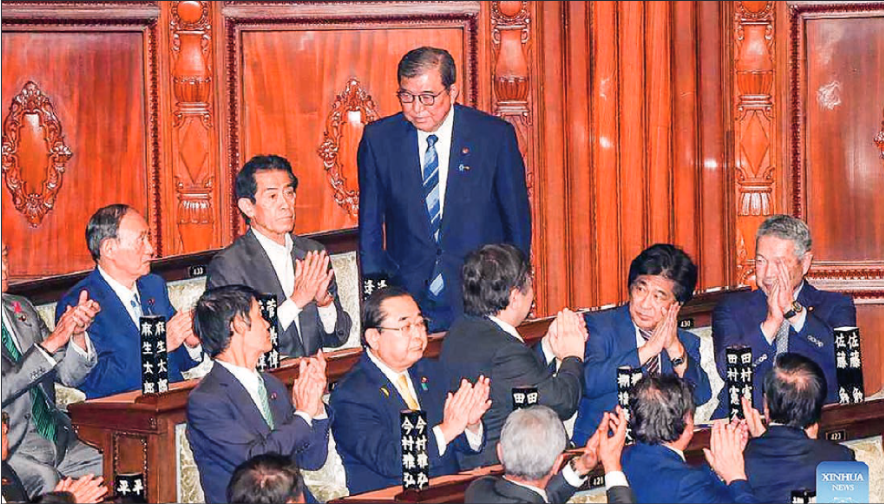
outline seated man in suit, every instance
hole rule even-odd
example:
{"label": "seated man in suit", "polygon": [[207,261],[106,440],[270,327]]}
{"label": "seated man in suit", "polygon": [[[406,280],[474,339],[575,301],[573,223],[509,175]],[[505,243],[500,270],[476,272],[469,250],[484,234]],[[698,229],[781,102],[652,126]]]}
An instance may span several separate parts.
{"label": "seated man in suit", "polygon": [[227,502],[245,504],[290,503],[304,503],[304,485],[303,478],[296,464],[288,457],[273,453],[258,455],[239,465],[234,472],[227,490]]}
{"label": "seated man in suit", "polygon": [[700,366],[700,340],[695,334],[677,328],[677,317],[680,307],[691,299],[697,282],[697,268],[686,253],[670,244],[656,244],[645,250],[631,262],[628,278],[629,303],[616,309],[586,314],[585,319],[590,336],[586,345],[584,373],[584,391],[574,429],[573,442],[583,444],[594,431],[604,411],[611,411],[617,403],[617,368],[623,366],[642,368],[644,374],[674,373],[693,385],[695,404],[703,404],[712,397],[709,378]]}
{"label": "seated man in suit", "polygon": [[819,463],[827,461],[855,461],[854,452],[850,448],[818,438],[819,424],[822,409],[825,402],[827,385],[823,371],[816,363],[801,355],[786,352],[777,357],[773,368],[764,376],[764,414],[768,421],[767,427],[761,422],[759,412],[750,407],[747,400],[743,400],[749,431],[752,436],[745,449],[746,474],[760,502],[783,503],[791,502],[791,490],[816,490],[816,468]]}
{"label": "seated man in suit", "polygon": [[[828,394],[825,402],[838,402],[838,386],[835,369],[834,329],[843,326],[856,326],[856,310],[851,298],[841,294],[818,290],[804,280],[812,262],[810,230],[802,220],[786,215],[775,215],[764,221],[757,231],[755,264],[758,289],[725,297],[713,312],[713,339],[718,370],[723,377],[726,372],[725,350],[728,346],[741,345],[751,347],[755,367],[754,380],[753,408],[761,408],[761,380],[772,367],[776,356],[786,352],[799,353],[818,363],[826,376]],[[726,386],[721,393],[719,405],[713,417],[727,416]]]}
{"label": "seated man in suit", "polygon": [[406,409],[426,411],[428,424],[434,426],[427,447],[431,477],[454,473],[460,470],[455,454],[459,452],[477,453],[483,447],[482,417],[490,406],[488,379],[478,375],[475,387],[464,379],[453,395],[448,392],[449,382],[437,360],[422,358],[427,342],[427,325],[414,298],[403,289],[394,286],[375,291],[363,304],[364,351],[358,363],[337,385],[331,394],[330,405],[334,412],[333,432],[346,472],[348,489],[353,494],[402,484],[402,471],[400,433],[400,411]]}
{"label": "seated man in suit", "polygon": [[86,242],[97,268],[65,294],[56,307],[57,324],[70,307],[76,306],[83,290],[101,306],[88,332],[98,354],[98,361],[78,387],[90,399],[141,389],[142,383],[139,318],[148,315],[161,315],[167,318],[166,348],[169,354],[169,382],[180,381],[182,372],[198,364],[203,357],[199,340],[192,333],[192,314],[188,311],[176,312],[170,302],[165,281],[160,277],[150,273],[150,262],[154,254],[146,221],[140,214],[127,205],[115,204],[100,209],[91,217],[86,230]]}
{"label": "seated man in suit", "polygon": [[[504,476],[486,476],[471,483],[465,494],[465,503],[565,503],[585,481],[587,474],[601,461],[604,467],[608,503],[631,503],[635,500],[620,466],[621,453],[625,442],[627,424],[625,412],[618,408],[617,415],[605,414],[597,432],[593,435],[582,455],[572,458],[564,469],[560,471],[567,441],[567,436],[563,424],[554,411],[544,406],[534,406],[518,410],[510,414],[504,426],[497,449],[505,471]],[[609,437],[609,429],[613,430],[613,435]]]}
{"label": "seated man in suit", "polygon": [[736,425],[719,422],[713,426],[709,449],[704,449],[708,466],[692,467],[685,462],[684,453],[694,434],[694,417],[695,407],[690,384],[674,374],[645,375],[634,387],[629,402],[631,413],[630,424],[637,442],[625,450],[623,456],[623,467],[639,503],[661,502],[680,503],[758,503],[745,476],[743,456],[743,430]]}
{"label": "seated man in suit", "polygon": [[359,259],[363,278],[389,277],[393,284],[405,287],[417,300],[423,313],[432,319],[430,333],[445,330],[462,311],[460,272],[466,254],[485,244],[506,242],[513,244],[530,257],[531,217],[524,165],[514,127],[497,117],[455,103],[459,95],[454,59],[447,50],[421,46],[410,51],[400,60],[397,71],[398,93],[402,112],[366,125],[357,153],[359,185]]}
{"label": "seated man in suit", "polygon": [[503,425],[513,408],[512,391],[514,387],[532,387],[537,389],[539,404],[551,407],[563,421],[574,415],[580,398],[583,352],[587,335],[582,317],[566,309],[558,314],[537,353],[527,346],[515,328],[529,315],[534,296],[528,257],[515,246],[506,245],[487,245],[469,254],[463,267],[464,308],[467,314],[455,322],[443,340],[440,359],[446,367],[454,385],[460,380],[481,375],[491,377],[491,408],[485,416],[487,447],[480,455],[463,457],[462,465],[470,468],[498,463],[496,446]]}
{"label": "seated man in suit", "polygon": [[96,366],[97,354],[86,332],[101,307],[84,292],[80,292],[75,305],[64,310],[54,330],[50,332],[32,304],[25,298],[8,294],[8,254],[4,244],[2,252],[2,405],[4,414],[10,414],[9,434],[4,436],[4,447],[8,442],[9,456],[8,463],[18,476],[28,494],[32,497],[52,490],[63,476],[102,475],[102,455],[77,439],[68,416],[56,407],[54,386],[57,381],[69,387],[77,387],[89,371]]}
{"label": "seated man in suit", "polygon": [[276,296],[278,321],[280,330],[279,346],[281,355],[295,357],[315,355],[322,347],[339,347],[347,341],[351,326],[350,316],[344,311],[338,297],[333,268],[323,246],[317,242],[294,234],[295,216],[295,199],[298,182],[288,161],[280,156],[254,156],[237,174],[235,187],[238,207],[249,226],[249,231],[215,256],[209,265],[207,275],[207,288],[235,284],[248,285],[261,294],[272,294]]}
{"label": "seated man in suit", "polygon": [[322,398],[326,386],[325,361],[321,353],[316,357],[302,359],[290,398],[284,384],[270,374],[257,373],[256,368],[259,357],[272,348],[268,323],[262,316],[256,291],[246,286],[227,286],[208,290],[201,296],[195,309],[194,327],[207,352],[215,361],[213,368],[190,394],[187,405],[187,435],[200,475],[201,484],[208,503],[227,502],[226,490],[236,466],[259,454],[277,453],[293,459],[304,469],[317,470],[324,465],[328,452],[328,420]]}

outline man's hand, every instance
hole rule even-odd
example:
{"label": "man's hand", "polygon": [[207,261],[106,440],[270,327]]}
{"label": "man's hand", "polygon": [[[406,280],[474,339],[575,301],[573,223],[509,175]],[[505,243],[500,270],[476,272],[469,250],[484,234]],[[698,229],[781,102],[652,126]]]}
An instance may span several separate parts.
{"label": "man's hand", "polygon": [[295,266],[295,283],[293,291],[290,298],[298,307],[302,309],[308,304],[316,300],[318,290],[325,281],[328,274],[327,270],[328,258],[324,252],[309,251],[303,260],[297,260]]}
{"label": "man's hand", "polygon": [[324,307],[330,305],[334,300],[334,296],[329,292],[329,288],[334,277],[334,269],[329,267],[330,259],[324,250],[319,252],[320,264],[320,272],[324,273],[320,275],[320,279],[314,299],[318,307]]}
{"label": "man's hand", "polygon": [[321,353],[317,357],[309,358],[302,358],[299,364],[299,372],[292,389],[292,401],[296,410],[304,412],[312,418],[320,415],[325,407],[322,398],[325,391],[327,380],[325,374],[325,360]]}
{"label": "man's hand", "polygon": [[68,492],[72,494],[76,503],[80,504],[85,503],[96,503],[100,502],[108,492],[107,488],[102,477],[95,477],[91,473],[76,480],[69,477],[59,481],[54,490],[58,492]]}
{"label": "man's hand", "polygon": [[490,408],[492,402],[489,398],[490,390],[490,379],[480,375],[475,385],[473,384],[471,405],[469,411],[467,428],[473,432],[477,432],[483,416]]}
{"label": "man's hand", "polygon": [[586,341],[588,337],[586,326],[582,316],[566,308],[558,313],[556,318],[548,333],[550,346],[556,358],[562,360],[568,357],[576,357],[582,361],[584,358]]}
{"label": "man's hand", "polygon": [[728,484],[736,480],[747,480],[745,473],[740,429],[724,421],[718,421],[713,426],[710,441],[710,448],[703,448],[705,457],[711,468]]}
{"label": "man's hand", "polygon": [[449,392],[444,405],[443,421],[439,426],[446,441],[450,443],[465,430],[470,420],[473,399],[473,386],[466,379],[462,379],[459,389],[453,394]]}
{"label": "man's hand", "polygon": [[92,323],[100,308],[97,302],[88,298],[87,290],[81,290],[77,306],[68,306],[56,325],[55,331],[42,343],[43,348],[52,355],[66,345],[73,336],[78,346],[85,349],[85,332]]}
{"label": "man's hand", "polygon": [[[665,349],[671,338],[669,325],[670,317],[668,310],[662,319],[657,325],[653,331],[651,337],[638,350],[638,354],[640,365],[644,366],[648,361],[657,356]],[[674,330],[678,326],[673,326]]]}
{"label": "man's hand", "polygon": [[176,313],[166,324],[166,344],[168,352],[172,352],[186,342],[189,347],[193,348],[200,344],[200,342],[193,332],[193,310],[183,310]]}
{"label": "man's hand", "polygon": [[759,437],[766,432],[766,427],[763,422],[760,414],[757,409],[753,408],[749,400],[745,396],[741,397],[741,402],[745,419],[743,421],[745,422],[749,435],[754,438]]}
{"label": "man's hand", "polygon": [[[626,411],[618,405],[615,407],[615,413],[606,412],[597,431],[600,435],[599,444],[599,457],[606,473],[617,471],[622,471],[621,460],[622,451],[625,444],[627,428],[627,424]],[[612,436],[608,435],[609,430],[614,432]]]}
{"label": "man's hand", "polygon": [[573,459],[573,468],[579,477],[584,477],[599,463],[599,451],[600,441],[603,435],[607,437],[607,413],[604,413],[602,422],[605,423],[606,429],[604,435],[599,428],[588,440],[581,454]]}

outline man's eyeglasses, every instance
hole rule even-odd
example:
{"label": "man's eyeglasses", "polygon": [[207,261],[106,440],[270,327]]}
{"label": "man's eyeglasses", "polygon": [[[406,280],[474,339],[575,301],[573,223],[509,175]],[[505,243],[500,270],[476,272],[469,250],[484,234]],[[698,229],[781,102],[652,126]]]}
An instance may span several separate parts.
{"label": "man's eyeglasses", "polygon": [[446,88],[436,94],[426,93],[415,95],[407,91],[401,90],[397,91],[397,96],[401,103],[413,103],[416,97],[422,105],[429,106],[433,105],[437,97],[450,90]]}
{"label": "man's eyeglasses", "polygon": [[397,331],[401,333],[415,333],[413,332],[423,333],[427,331],[431,320],[427,318],[423,318],[414,322],[409,322],[402,326],[397,328],[389,327],[377,327],[378,330]]}

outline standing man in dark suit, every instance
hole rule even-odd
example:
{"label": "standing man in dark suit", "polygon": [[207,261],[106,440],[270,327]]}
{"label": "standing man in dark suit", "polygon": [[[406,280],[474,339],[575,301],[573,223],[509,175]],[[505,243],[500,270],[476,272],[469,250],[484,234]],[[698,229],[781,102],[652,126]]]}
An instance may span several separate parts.
{"label": "standing man in dark suit", "polygon": [[[564,469],[559,471],[567,444],[567,437],[564,427],[554,411],[544,406],[535,406],[512,412],[506,422],[497,448],[506,473],[502,476],[486,476],[471,483],[466,492],[464,499],[466,503],[564,503],[583,485],[589,472],[601,461],[605,470],[605,483],[607,490],[607,501],[611,503],[631,503],[636,501],[620,465],[621,454],[625,441],[627,424],[625,412],[618,408],[617,415],[605,414],[599,429],[587,445],[582,455],[572,458]],[[614,431],[609,437],[609,429]]]}
{"label": "standing man in dark suit", "polygon": [[423,46],[406,54],[398,65],[399,99],[403,112],[365,126],[358,152],[359,194],[359,255],[363,279],[388,278],[395,284],[405,287],[417,300],[424,314],[432,319],[431,332],[445,330],[462,310],[460,269],[467,253],[487,243],[512,243],[530,257],[531,221],[524,166],[514,128],[507,122],[474,109],[454,104],[459,94],[454,60],[447,51]]}
{"label": "standing man in dark suit", "polygon": [[455,473],[460,470],[455,453],[478,453],[484,446],[484,434],[481,419],[490,406],[488,379],[477,375],[475,387],[467,380],[461,381],[454,394],[449,393],[449,381],[437,360],[422,357],[427,344],[427,325],[414,298],[400,287],[393,286],[374,291],[363,306],[364,351],[358,363],[337,385],[331,395],[330,404],[335,417],[332,429],[346,472],[348,489],[354,494],[402,484],[402,460],[400,410],[419,409],[427,412],[427,422],[433,428],[427,447],[431,477]]}
{"label": "standing man in dark suit", "polygon": [[709,449],[703,449],[709,466],[693,467],[685,462],[684,452],[693,437],[695,408],[691,386],[683,379],[673,374],[645,375],[634,387],[629,402],[631,413],[630,423],[637,442],[623,452],[623,467],[639,503],[758,503],[746,478],[742,449],[744,430],[733,424],[718,422],[713,426]]}
{"label": "standing man in dark suit", "polygon": [[[836,375],[834,344],[834,329],[843,326],[856,326],[856,310],[852,299],[846,295],[818,290],[804,280],[813,260],[810,230],[802,220],[786,215],[775,215],[764,221],[757,231],[755,264],[758,289],[725,297],[713,312],[713,338],[717,368],[723,378],[726,373],[725,348],[734,345],[750,346],[755,366],[753,408],[761,408],[761,380],[772,367],[775,357],[787,351],[804,355],[819,364],[825,374],[828,393],[826,402],[838,402],[838,385]],[[727,413],[726,386],[721,392],[719,405],[713,417],[724,417]]]}
{"label": "standing man in dark suit", "polygon": [[645,374],[673,373],[683,378],[693,386],[695,404],[703,404],[712,397],[709,378],[700,366],[700,339],[690,332],[678,329],[677,318],[680,308],[692,298],[697,280],[697,268],[685,252],[669,244],[656,244],[645,250],[631,262],[628,279],[629,303],[616,309],[584,315],[591,338],[587,340],[584,371],[584,391],[574,429],[573,441],[581,446],[595,430],[604,411],[612,411],[617,402],[617,369],[621,366],[641,368]]}
{"label": "standing man in dark suit", "polygon": [[167,318],[166,348],[169,354],[169,382],[182,380],[181,372],[197,365],[202,359],[201,344],[192,332],[192,316],[190,311],[176,312],[169,299],[166,283],[161,277],[150,273],[150,262],[155,252],[150,242],[148,224],[140,214],[127,205],[115,204],[100,209],[91,217],[86,230],[86,242],[97,268],[65,294],[56,307],[57,324],[69,308],[77,305],[83,290],[102,307],[88,331],[98,355],[98,361],[78,388],[90,399],[141,389],[142,385],[141,341],[138,326],[140,316],[161,315]]}
{"label": "standing man in dark suit", "polygon": [[79,441],[73,431],[69,417],[55,406],[55,381],[70,387],[77,387],[89,371],[96,366],[97,354],[86,331],[101,307],[81,291],[75,305],[64,310],[54,330],[50,332],[32,304],[25,298],[8,294],[8,254],[4,244],[2,253],[2,409],[10,417],[9,432],[4,434],[4,453],[8,452],[8,463],[18,476],[31,497],[52,491],[62,476],[102,475],[102,456],[98,451]]}
{"label": "standing man in dark suit", "polygon": [[777,357],[773,368],[764,376],[764,415],[769,420],[766,428],[761,421],[758,411],[751,408],[744,398],[744,403],[749,431],[752,436],[745,450],[746,474],[760,502],[791,503],[791,490],[816,490],[816,469],[819,463],[829,461],[835,462],[855,460],[855,454],[850,448],[818,438],[821,413],[826,397],[826,381],[822,369],[813,361],[799,354],[785,353]]}
{"label": "standing man in dark suit", "polygon": [[227,502],[227,488],[236,467],[256,455],[276,453],[292,458],[305,470],[317,470],[324,465],[328,452],[328,432],[329,422],[322,399],[326,387],[325,360],[320,351],[317,357],[303,359],[290,396],[284,384],[271,375],[257,372],[256,367],[259,357],[272,348],[268,324],[262,316],[256,291],[246,286],[227,286],[205,291],[197,303],[194,322],[195,330],[215,364],[189,396],[187,407],[187,435],[200,475],[201,484],[208,503]]}
{"label": "standing man in dark suit", "polygon": [[350,316],[344,311],[337,294],[337,286],[329,257],[320,243],[294,234],[297,180],[288,161],[280,156],[254,156],[245,164],[236,176],[236,194],[238,207],[250,227],[249,231],[214,257],[208,268],[207,288],[236,284],[250,286],[260,293],[276,295],[277,313],[281,333],[279,339],[280,351],[284,356],[295,357],[315,355],[322,347],[339,347],[347,341],[351,326]]}
{"label": "standing man in dark suit", "polygon": [[580,398],[584,348],[587,336],[582,317],[566,309],[559,313],[540,345],[541,351],[536,352],[527,346],[516,329],[525,319],[530,311],[534,296],[528,258],[521,250],[511,245],[487,245],[469,254],[463,267],[464,308],[467,313],[454,323],[443,341],[440,358],[455,385],[462,379],[482,375],[491,378],[492,407],[484,417],[488,447],[478,456],[465,456],[461,464],[468,468],[498,463],[496,447],[504,422],[513,409],[512,391],[514,387],[535,387],[538,392],[538,403],[554,410],[563,421],[575,413]]}

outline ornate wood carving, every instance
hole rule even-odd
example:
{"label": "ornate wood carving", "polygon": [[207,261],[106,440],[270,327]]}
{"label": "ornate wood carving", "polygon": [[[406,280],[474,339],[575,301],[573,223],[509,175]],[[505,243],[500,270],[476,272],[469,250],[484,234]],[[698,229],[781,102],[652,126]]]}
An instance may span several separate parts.
{"label": "ornate wood carving", "polygon": [[515,127],[519,141],[520,150],[525,161],[529,195],[533,198],[534,179],[532,153],[533,121],[529,104],[530,74],[527,56],[529,49],[531,32],[530,28],[529,1],[493,1],[491,5],[492,44],[494,59],[492,75],[493,89],[493,110],[494,114],[508,121]]}
{"label": "ornate wood carving", "polygon": [[[326,119],[326,129],[323,135],[324,140],[317,150],[327,174],[328,181],[335,192],[335,201],[352,217],[357,217],[359,197],[355,166],[345,167],[345,161],[341,159],[340,150],[346,129],[351,131],[347,133],[356,137],[361,136],[361,130],[363,126],[379,118],[376,106],[371,96],[361,85],[358,79],[352,78],[347,83],[344,90],[336,98]],[[355,160],[355,155],[350,157]]]}
{"label": "ornate wood carving", "polygon": [[[21,92],[13,98],[3,125],[2,152],[2,168],[6,187],[10,191],[15,208],[26,217],[32,227],[38,227],[45,216],[54,206],[58,193],[61,188],[66,164],[73,154],[65,143],[61,125],[50,99],[44,95],[36,83],[29,81],[24,86]],[[21,154],[21,142],[24,135],[31,135],[44,141],[47,159],[47,166],[24,166],[20,164]],[[23,173],[35,171],[43,175],[40,192],[34,192],[23,178]],[[28,156],[34,160],[40,156]]]}
{"label": "ornate wood carving", "polygon": [[734,15],[735,53],[735,117],[736,174],[738,205],[738,216],[771,215],[774,210],[772,197],[775,175],[775,158],[772,148],[777,145],[777,136],[772,88],[775,76],[774,69],[774,2],[762,1],[736,1]]}
{"label": "ornate wood carving", "polygon": [[875,143],[881,152],[881,157],[884,161],[884,120],[882,120],[882,124],[881,129],[877,134],[874,139]]}
{"label": "ornate wood carving", "polygon": [[201,1],[172,2],[170,27],[171,47],[172,89],[174,95],[172,129],[172,166],[177,200],[177,223],[179,240],[176,244],[176,252],[187,252],[211,248],[213,244],[213,201],[215,154],[213,146],[212,67],[210,2]]}

